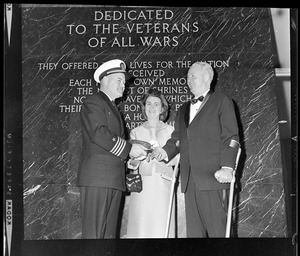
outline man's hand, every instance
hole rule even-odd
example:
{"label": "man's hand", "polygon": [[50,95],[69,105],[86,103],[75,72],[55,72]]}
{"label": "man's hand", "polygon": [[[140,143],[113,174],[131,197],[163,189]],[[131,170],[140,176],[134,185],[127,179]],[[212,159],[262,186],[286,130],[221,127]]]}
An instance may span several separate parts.
{"label": "man's hand", "polygon": [[141,162],[138,160],[132,159],[128,160],[130,161],[130,165],[134,167],[139,166],[137,165]]}
{"label": "man's hand", "polygon": [[132,144],[132,147],[129,154],[131,158],[140,160],[141,158],[146,157],[147,154],[146,149],[145,147],[139,144]]}
{"label": "man's hand", "polygon": [[223,183],[230,183],[233,177],[233,173],[231,172],[233,172],[232,168],[224,167],[223,166],[220,170],[216,171],[214,175],[215,177],[218,181],[218,182]]}
{"label": "man's hand", "polygon": [[161,161],[165,159],[166,157],[167,159],[167,154],[165,150],[161,147],[154,147],[152,152],[151,155],[151,159],[155,158],[157,161]]}

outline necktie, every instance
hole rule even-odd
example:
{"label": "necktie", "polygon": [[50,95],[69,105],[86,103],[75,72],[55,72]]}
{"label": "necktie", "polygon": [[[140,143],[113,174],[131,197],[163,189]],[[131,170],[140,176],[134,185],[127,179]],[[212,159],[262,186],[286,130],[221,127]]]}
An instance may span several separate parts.
{"label": "necktie", "polygon": [[202,102],[204,98],[203,94],[202,96],[199,96],[201,97],[194,99],[196,98],[191,99],[191,103],[194,104],[198,102],[198,101]]}

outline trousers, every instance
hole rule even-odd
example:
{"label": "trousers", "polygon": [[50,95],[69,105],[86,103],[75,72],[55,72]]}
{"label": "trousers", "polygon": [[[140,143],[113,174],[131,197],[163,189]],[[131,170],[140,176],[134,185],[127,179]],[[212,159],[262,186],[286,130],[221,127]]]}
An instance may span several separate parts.
{"label": "trousers", "polygon": [[122,191],[114,189],[109,188],[91,187],[80,187],[80,204],[82,227],[82,239],[94,239],[113,238],[117,238],[117,231],[119,212],[121,203],[122,195]]}
{"label": "trousers", "polygon": [[192,175],[191,175],[185,196],[186,210],[187,236],[192,238],[219,237],[225,237],[227,216],[228,205],[229,195],[229,190],[199,190],[196,186],[193,179]]}

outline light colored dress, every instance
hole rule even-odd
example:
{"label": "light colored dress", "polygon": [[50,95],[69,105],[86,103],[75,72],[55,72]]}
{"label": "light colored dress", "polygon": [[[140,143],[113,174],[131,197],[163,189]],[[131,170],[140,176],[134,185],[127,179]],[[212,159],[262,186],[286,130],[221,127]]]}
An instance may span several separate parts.
{"label": "light colored dress", "polygon": [[[127,233],[126,238],[165,238],[166,229],[172,184],[171,180],[173,172],[172,164],[175,165],[175,157],[168,165],[163,162],[159,162],[154,159],[149,162],[145,161],[141,161],[139,165],[139,172],[142,176],[143,186],[143,190],[139,193],[131,192],[129,203]],[[161,121],[156,128],[150,128],[147,120],[145,123],[131,131],[130,135],[131,139],[146,141],[160,146],[164,146],[166,142],[170,137],[174,129],[174,127]],[[173,207],[171,216],[169,233],[168,238],[175,238],[175,201],[173,198]],[[128,167],[132,168],[129,160]],[[133,173],[137,173],[136,169]],[[169,180],[165,178],[169,176]]]}

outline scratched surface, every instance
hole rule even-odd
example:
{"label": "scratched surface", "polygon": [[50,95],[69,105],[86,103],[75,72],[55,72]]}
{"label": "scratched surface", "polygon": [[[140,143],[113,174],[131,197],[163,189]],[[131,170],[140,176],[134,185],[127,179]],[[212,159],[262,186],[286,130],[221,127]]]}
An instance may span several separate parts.
{"label": "scratched surface", "polygon": [[[218,78],[215,90],[228,94],[235,103],[240,129],[243,151],[237,173],[238,177],[234,207],[234,234],[239,237],[283,237],[287,234],[280,146],[279,141],[276,99],[274,93],[275,79],[272,65],[271,38],[270,34],[271,20],[267,9],[251,8],[157,8],[161,10],[170,10],[173,16],[168,20],[152,17],[142,20],[120,20],[113,22],[120,24],[118,34],[100,33],[96,34],[92,24],[112,24],[111,20],[95,22],[94,11],[109,10],[127,11],[134,10],[146,12],[147,8],[76,7],[72,6],[54,7],[23,5],[22,11],[23,91],[23,141],[24,213],[24,236],[25,240],[62,239],[80,239],[81,234],[78,189],[76,185],[76,177],[81,148],[81,139],[78,109],[80,102],[75,102],[74,97],[87,92],[78,88],[90,87],[94,93],[99,87],[92,82],[93,68],[67,68],[66,63],[88,62],[96,63],[115,58],[123,59],[132,70],[143,70],[139,84],[131,84],[129,88],[130,94],[119,105],[126,121],[127,128],[137,125],[134,115],[140,111],[134,108],[140,94],[139,87],[156,86],[162,88],[172,106],[169,121],[174,120],[176,107],[190,98],[184,79],[187,70],[186,61],[193,62],[197,60],[214,61],[221,60],[215,66]],[[185,237],[184,197],[178,190],[178,237]],[[132,24],[145,23],[168,23],[164,32],[156,33],[154,27],[146,31],[148,25],[143,25],[142,33]],[[107,36],[107,45],[94,47],[87,45],[89,38]],[[69,24],[84,24],[87,29],[84,34],[79,26],[80,35],[68,33]],[[128,197],[124,209],[121,231],[121,237],[126,235]],[[142,39],[153,36],[152,45],[144,46]],[[157,62],[168,61],[172,66],[156,68]],[[83,79],[84,85],[70,84],[70,79]],[[182,31],[182,24],[189,24],[189,30]],[[136,66],[143,62],[153,65],[146,67]],[[119,40],[120,46],[112,44],[117,36]],[[183,79],[175,81],[159,80],[168,78]],[[65,111],[69,105],[74,105],[73,111]],[[195,23],[198,31],[191,31]],[[164,73],[154,73],[155,68]]]}

